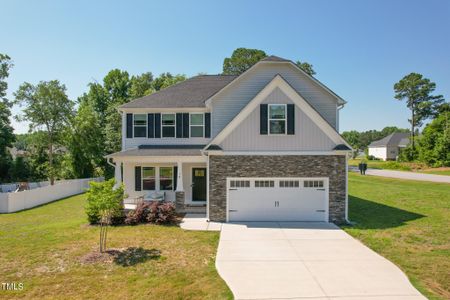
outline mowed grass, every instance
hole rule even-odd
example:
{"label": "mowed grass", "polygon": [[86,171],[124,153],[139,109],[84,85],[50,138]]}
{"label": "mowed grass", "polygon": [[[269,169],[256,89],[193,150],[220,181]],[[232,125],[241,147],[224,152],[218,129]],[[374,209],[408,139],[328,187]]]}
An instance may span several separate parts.
{"label": "mowed grass", "polygon": [[219,232],[205,232],[185,231],[175,226],[162,226],[148,225],[111,227],[108,234],[108,248],[116,248],[141,247],[147,250],[159,250],[162,256],[127,266],[113,263],[101,263],[87,264],[80,261],[82,257],[96,249],[98,245],[99,228],[88,224],[84,213],[85,195],[78,195],[40,207],[12,214],[0,214],[0,282],[20,282],[24,284],[23,291],[12,292],[0,290],[0,298],[47,299],[229,299],[233,296],[215,269],[215,257],[219,236]]}
{"label": "mowed grass", "polygon": [[371,176],[362,176],[355,174],[349,174],[349,219],[357,223],[352,227],[343,227],[347,232],[358,239],[371,248],[393,262],[405,272],[415,286],[425,295],[431,299],[450,299],[450,185],[446,184],[401,180]]}
{"label": "mowed grass", "polygon": [[[409,171],[421,173],[440,175],[450,175],[450,167],[439,167],[435,168],[427,167],[424,163],[408,162],[385,161],[379,160],[370,160],[364,159],[368,166],[368,168],[377,169],[382,169],[404,171]],[[355,159],[351,159],[348,161],[348,165],[357,167],[362,160],[360,157]]]}

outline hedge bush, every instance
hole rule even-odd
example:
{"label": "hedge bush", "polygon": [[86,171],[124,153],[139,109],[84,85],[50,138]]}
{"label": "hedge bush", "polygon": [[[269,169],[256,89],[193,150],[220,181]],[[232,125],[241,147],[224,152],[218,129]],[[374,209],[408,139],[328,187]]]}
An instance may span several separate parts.
{"label": "hedge bush", "polygon": [[143,202],[139,203],[134,211],[130,211],[127,215],[125,219],[125,224],[130,225],[134,225],[142,223],[165,224],[172,224],[176,222],[176,217],[175,206],[172,202],[158,201],[154,201],[150,202]]}

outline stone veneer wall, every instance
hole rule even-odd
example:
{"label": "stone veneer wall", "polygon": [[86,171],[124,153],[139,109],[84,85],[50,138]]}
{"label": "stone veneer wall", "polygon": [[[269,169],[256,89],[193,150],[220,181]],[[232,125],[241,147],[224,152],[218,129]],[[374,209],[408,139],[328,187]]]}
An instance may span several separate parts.
{"label": "stone veneer wall", "polygon": [[176,191],[175,194],[175,207],[177,212],[184,212],[185,206],[185,194],[184,192]]}
{"label": "stone veneer wall", "polygon": [[346,160],[344,155],[290,155],[268,156],[263,155],[259,156],[245,155],[228,156],[210,155],[209,160],[209,217],[211,221],[226,221],[226,177],[329,177],[329,222],[341,223],[345,222],[346,177]]}

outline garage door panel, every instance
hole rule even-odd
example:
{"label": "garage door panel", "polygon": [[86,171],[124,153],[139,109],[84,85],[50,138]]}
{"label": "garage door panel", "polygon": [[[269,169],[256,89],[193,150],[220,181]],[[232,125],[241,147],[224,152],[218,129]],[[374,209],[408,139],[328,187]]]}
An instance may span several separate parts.
{"label": "garage door panel", "polygon": [[[275,183],[272,187],[255,187],[255,181],[262,181],[257,178],[249,179],[250,183],[249,187],[233,188],[229,185],[228,198],[229,221],[328,221],[328,203],[327,198],[328,190],[328,186],[316,187],[304,187],[303,182],[306,179],[297,179],[301,183],[295,187],[280,187],[280,181],[283,179],[274,179]],[[327,179],[320,179],[323,183]]]}

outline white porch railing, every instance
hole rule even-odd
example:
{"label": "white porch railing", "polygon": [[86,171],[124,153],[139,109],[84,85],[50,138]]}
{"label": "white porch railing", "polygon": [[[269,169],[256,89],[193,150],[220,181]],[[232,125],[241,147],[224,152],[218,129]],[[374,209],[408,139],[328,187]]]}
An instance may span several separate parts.
{"label": "white porch railing", "polygon": [[97,182],[105,180],[102,176],[97,178],[91,178],[67,180],[61,181],[54,185],[48,185],[20,192],[0,193],[0,213],[9,213],[31,208],[40,205],[77,194],[84,192],[89,186],[89,181],[95,181]]}

